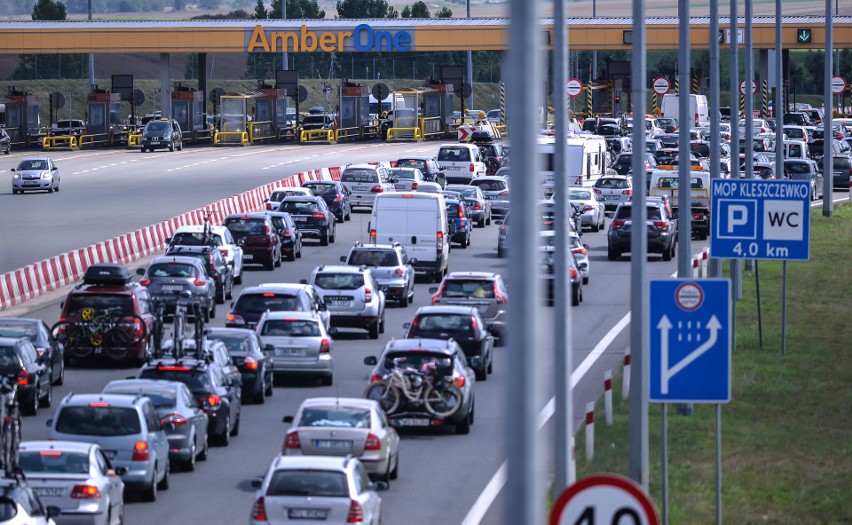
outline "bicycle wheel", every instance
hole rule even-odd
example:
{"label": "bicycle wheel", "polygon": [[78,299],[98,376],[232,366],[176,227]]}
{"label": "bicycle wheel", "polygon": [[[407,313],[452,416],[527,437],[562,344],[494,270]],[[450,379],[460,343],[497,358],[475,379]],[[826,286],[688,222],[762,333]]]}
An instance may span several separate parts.
{"label": "bicycle wheel", "polygon": [[437,417],[445,418],[453,415],[460,409],[462,400],[462,393],[459,387],[453,383],[447,383],[440,390],[431,385],[428,385],[424,394],[424,400],[426,409],[432,414]]}
{"label": "bicycle wheel", "polygon": [[364,396],[367,399],[371,399],[377,401],[382,409],[388,414],[395,412],[399,408],[401,401],[401,393],[396,386],[391,386],[385,381],[370,384],[365,391]]}
{"label": "bicycle wheel", "polygon": [[18,467],[18,451],[20,440],[20,423],[17,418],[7,416],[3,424],[3,436],[4,434],[2,453],[3,468],[7,477],[13,476]]}
{"label": "bicycle wheel", "polygon": [[55,339],[63,345],[65,353],[71,356],[84,358],[89,356],[93,352],[94,348],[87,343],[86,330],[82,325],[61,321],[53,325],[51,332]]}
{"label": "bicycle wheel", "polygon": [[128,354],[132,345],[130,336],[126,327],[115,326],[105,334],[104,339],[105,343],[103,347],[107,356],[113,359],[118,360],[125,358]]}

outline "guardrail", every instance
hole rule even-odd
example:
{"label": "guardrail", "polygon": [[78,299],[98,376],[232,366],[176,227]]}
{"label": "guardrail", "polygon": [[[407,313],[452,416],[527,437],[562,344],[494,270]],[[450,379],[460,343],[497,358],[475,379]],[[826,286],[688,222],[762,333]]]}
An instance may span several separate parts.
{"label": "guardrail", "polygon": [[336,143],[336,135],[334,129],[316,129],[312,130],[302,130],[300,134],[300,142],[313,142],[324,141],[330,144]]}
{"label": "guardrail", "polygon": [[67,147],[71,149],[76,149],[79,145],[79,138],[75,135],[65,135],[61,136],[45,136],[42,141],[42,149],[48,149],[56,147]]}
{"label": "guardrail", "polygon": [[494,127],[501,135],[502,136],[508,136],[508,126],[505,124],[496,124],[498,125],[494,125]]}
{"label": "guardrail", "polygon": [[[389,128],[387,131],[387,140],[393,140],[404,139],[417,141],[421,141],[423,137],[420,127],[407,127],[405,128]],[[409,134],[412,136],[398,136],[401,135],[407,135]]]}
{"label": "guardrail", "polygon": [[141,142],[141,138],[142,134],[140,133],[129,134],[128,139],[127,146],[129,147],[140,146]]}
{"label": "guardrail", "polygon": [[340,128],[336,130],[335,135],[335,140],[337,141],[355,138],[360,138],[363,136],[362,132],[362,128],[358,127],[354,127],[350,128]]}
{"label": "guardrail", "polygon": [[95,134],[81,135],[78,142],[81,149],[85,146],[91,146],[97,144],[112,143],[110,136],[105,133],[103,134]]}
{"label": "guardrail", "polygon": [[431,136],[445,135],[446,131],[445,127],[440,117],[420,117],[419,122],[422,136],[426,137]]}
{"label": "guardrail", "polygon": [[242,131],[221,131],[215,133],[213,139],[214,145],[235,144],[244,145],[250,143],[248,132]]}

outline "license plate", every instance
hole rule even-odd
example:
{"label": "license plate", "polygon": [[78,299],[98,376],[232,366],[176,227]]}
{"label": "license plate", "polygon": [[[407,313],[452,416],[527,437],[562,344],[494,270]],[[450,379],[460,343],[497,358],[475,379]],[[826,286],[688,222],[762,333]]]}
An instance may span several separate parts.
{"label": "license plate", "polygon": [[618,195],[609,195],[605,197],[608,200],[620,200],[622,196]]}
{"label": "license plate", "polygon": [[353,186],[353,191],[367,191],[369,188],[365,186],[355,186],[354,188]]}
{"label": "license plate", "polygon": [[253,258],[253,254],[243,254],[243,259],[246,260],[252,260]]}
{"label": "license plate", "polygon": [[64,494],[64,489],[60,487],[33,487],[34,492],[40,497],[62,497]]}
{"label": "license plate", "polygon": [[275,352],[276,356],[302,357],[306,355],[306,352],[304,348],[277,347],[276,347]]}
{"label": "license plate", "polygon": [[550,273],[545,273],[540,275],[540,277],[543,279],[554,279],[554,274]]}
{"label": "license plate", "polygon": [[498,196],[496,195],[487,195],[484,197],[488,200],[497,200],[498,198]]}
{"label": "license plate", "polygon": [[36,186],[39,184],[38,181],[25,181],[24,184],[26,186]]}
{"label": "license plate", "polygon": [[307,221],[307,217],[295,216],[293,218],[295,222],[305,222]]}
{"label": "license plate", "polygon": [[319,450],[351,450],[353,442],[350,440],[315,440],[315,448]]}
{"label": "license plate", "polygon": [[153,145],[159,145],[160,143],[160,141],[150,141],[150,144]]}
{"label": "license plate", "polygon": [[180,291],[184,288],[183,287],[179,285],[163,285],[162,288],[163,291]]}
{"label": "license plate", "polygon": [[402,190],[403,190],[407,187],[405,185],[401,184],[398,184],[394,185],[395,189]]}
{"label": "license plate", "polygon": [[461,168],[462,167],[454,166],[445,166],[445,169],[456,170],[460,170]]}
{"label": "license plate", "polygon": [[327,519],[328,509],[305,509],[289,508],[287,511],[288,519],[302,519],[323,520]]}
{"label": "license plate", "polygon": [[426,418],[400,418],[398,419],[393,419],[392,422],[393,426],[402,427],[400,426],[405,426],[426,427],[430,425],[430,420]]}
{"label": "license plate", "polygon": [[116,455],[116,451],[112,450],[102,450],[109,460],[110,459],[114,459]]}

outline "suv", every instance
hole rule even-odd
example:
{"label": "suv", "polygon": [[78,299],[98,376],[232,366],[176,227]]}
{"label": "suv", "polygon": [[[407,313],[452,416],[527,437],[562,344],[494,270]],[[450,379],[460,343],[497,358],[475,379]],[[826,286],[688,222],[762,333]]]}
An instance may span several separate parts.
{"label": "suv", "polygon": [[331,315],[331,326],[367,329],[370,339],[377,339],[385,329],[385,296],[370,270],[365,266],[320,266],[313,270],[309,282],[317,291],[325,303]]}
{"label": "suv", "polygon": [[443,188],[447,185],[446,175],[443,169],[434,157],[407,156],[397,160],[396,167],[401,168],[415,168],[420,170],[426,180],[430,182],[434,182],[438,184]]}
{"label": "suv", "polygon": [[491,206],[491,210],[494,215],[504,216],[509,212],[510,201],[509,197],[510,193],[508,180],[505,177],[493,175],[475,179],[471,181],[471,185],[478,186]]}
{"label": "suv", "polygon": [[177,245],[168,247],[165,256],[193,257],[198,259],[205,271],[207,277],[215,284],[215,303],[224,304],[225,300],[232,298],[234,285],[233,268],[227,263],[219,250],[211,246],[181,246]]}
{"label": "suv", "polygon": [[329,325],[329,313],[325,304],[313,286],[305,284],[285,283],[268,283],[253,287],[246,288],[231,305],[232,309],[226,319],[226,327],[255,329],[262,314],[267,311],[312,312],[320,317],[327,329]]}
{"label": "suv", "polygon": [[130,396],[121,394],[78,394],[70,393],[62,401],[53,419],[46,421],[50,429],[49,440],[80,441],[99,444],[115,467],[124,467],[128,470],[121,476],[126,487],[140,492],[145,501],[155,501],[158,489],[168,489],[170,475],[169,444],[166,433],[174,429],[174,423],[161,424],[159,415],[151,399],[143,395]]}
{"label": "suv", "polygon": [[143,130],[141,138],[141,152],[152,151],[159,148],[168,148],[169,151],[182,150],[183,146],[182,141],[182,133],[179,125],[177,121],[173,119],[156,119],[148,122]]}
{"label": "suv", "polygon": [[393,185],[388,182],[389,175],[386,167],[369,164],[355,164],[346,166],[340,177],[340,181],[350,192],[351,206],[363,206],[372,208],[377,195],[394,191]]}
{"label": "suv", "polygon": [[4,128],[0,128],[0,151],[7,155],[11,153],[11,138]]}
{"label": "suv", "polygon": [[447,174],[447,179],[448,183],[467,184],[477,177],[486,175],[487,170],[484,157],[477,146],[470,144],[445,144],[440,146],[437,158],[440,164]]}
{"label": "suv", "polygon": [[39,356],[33,344],[25,337],[16,338],[0,337],[0,377],[7,378],[10,384],[17,384],[17,394],[18,402],[25,413],[36,415],[39,407],[49,407],[52,402],[52,386],[50,369],[49,356]]}
{"label": "suv", "polygon": [[223,224],[231,233],[237,244],[242,247],[243,251],[242,257],[243,263],[264,265],[267,270],[272,271],[276,266],[280,266],[281,252],[281,244],[270,217],[261,212],[242,214],[232,214],[225,218]]}
{"label": "suv", "polygon": [[136,272],[145,275],[139,283],[148,288],[152,298],[166,304],[166,314],[174,314],[175,310],[183,292],[191,293],[190,302],[198,304],[203,309],[205,323],[216,316],[216,285],[214,280],[207,277],[207,270],[204,264],[197,258],[193,256],[182,256],[171,255],[155,257],[144,272],[141,268]]}
{"label": "suv", "polygon": [[[77,324],[90,322],[86,317],[93,313],[98,314],[106,311],[123,316],[135,315],[141,318],[144,326],[135,327],[142,332],[143,337],[134,337],[135,341],[130,343],[126,348],[119,348],[115,350],[127,350],[126,357],[141,362],[149,353],[149,340],[146,336],[151,333],[154,317],[150,304],[151,298],[147,288],[131,280],[131,275],[125,266],[108,263],[100,263],[89,266],[84,275],[83,284],[75,286],[61,304],[60,323],[68,323]],[[66,350],[69,358],[83,358],[92,355],[100,358],[102,348],[94,346],[88,337],[81,340],[69,350],[66,344]]]}
{"label": "suv", "polygon": [[[656,253],[661,254],[664,261],[670,261],[676,254],[677,231],[676,224],[669,215],[663,203],[650,201],[647,204],[647,218],[646,225],[648,241],[647,253]],[[631,248],[631,239],[632,223],[631,219],[632,207],[632,202],[626,202],[619,205],[615,212],[608,231],[608,260],[617,260],[623,252],[629,252]]]}
{"label": "suv", "polygon": [[414,288],[415,272],[403,246],[397,242],[390,244],[365,244],[357,241],[347,256],[340,256],[340,262],[352,266],[365,266],[370,269],[381,290],[385,295],[386,300],[392,300],[399,301],[401,307],[407,307],[414,297]]}
{"label": "suv", "polygon": [[196,403],[208,415],[208,436],[222,446],[229,446],[231,436],[237,436],[239,432],[241,409],[241,380],[228,380],[221,367],[210,359],[182,358],[163,358],[152,361],[144,365],[137,375],[137,379],[154,379],[176,381],[183,383],[189,388]]}
{"label": "suv", "polygon": [[299,312],[283,311],[273,312],[267,311],[262,316],[257,326],[257,331],[264,345],[264,350],[272,356],[273,372],[318,376],[324,386],[331,386],[333,382],[334,359],[332,354],[333,341],[322,320],[310,312]]}
{"label": "suv", "polygon": [[285,258],[290,261],[295,261],[296,258],[301,258],[303,246],[302,243],[302,233],[297,227],[291,215],[287,212],[273,211],[264,211],[271,219],[281,242],[281,251],[282,259]]}
{"label": "suv", "polygon": [[[218,249],[232,269],[233,273],[234,284],[242,284],[242,263],[243,249],[237,243],[228,228],[222,225],[216,226],[209,225],[207,229],[207,244]],[[203,246],[205,238],[205,225],[186,225],[177,228],[172,237],[166,239],[170,249],[180,246]]]}
{"label": "suv", "polygon": [[489,330],[497,331],[494,327],[486,325],[475,306],[449,306],[433,305],[421,307],[418,309],[412,322],[408,326],[407,338],[419,338],[452,339],[461,347],[468,362],[475,372],[476,381],[486,381],[488,376],[493,370],[493,359],[494,337]]}
{"label": "suv", "polygon": [[593,189],[594,193],[602,197],[604,201],[605,211],[613,210],[618,207],[619,203],[627,200],[632,193],[632,185],[630,176],[605,176],[598,179],[595,183]]}
{"label": "suv", "polygon": [[82,135],[86,128],[86,123],[84,120],[76,119],[63,119],[53,123],[50,129],[50,135],[57,135],[66,136],[71,135]]}
{"label": "suv", "polygon": [[343,222],[351,219],[351,214],[352,210],[350,200],[350,192],[340,181],[307,181],[301,186],[310,189],[313,195],[320,197],[325,201],[328,207],[335,216],[338,222]]}
{"label": "suv", "polygon": [[264,525],[268,523],[283,523],[292,520],[310,520],[315,523],[326,520],[330,523],[381,523],[381,498],[376,494],[375,490],[387,490],[388,484],[384,481],[370,482],[366,469],[359,459],[348,455],[344,457],[314,456],[281,456],[274,459],[264,477],[252,480],[252,487],[257,489],[250,519],[251,525]]}
{"label": "suv", "polygon": [[320,246],[325,246],[336,241],[336,218],[322,197],[312,196],[314,197],[288,197],[283,200],[278,209],[279,212],[285,212],[290,214],[297,228],[303,235],[320,239]]}
{"label": "suv", "polygon": [[484,321],[496,334],[498,346],[503,343],[506,324],[508,297],[507,287],[500,274],[489,272],[452,272],[447,275],[439,286],[429,290],[433,295],[431,299],[432,304],[456,306],[469,306],[477,308]]}

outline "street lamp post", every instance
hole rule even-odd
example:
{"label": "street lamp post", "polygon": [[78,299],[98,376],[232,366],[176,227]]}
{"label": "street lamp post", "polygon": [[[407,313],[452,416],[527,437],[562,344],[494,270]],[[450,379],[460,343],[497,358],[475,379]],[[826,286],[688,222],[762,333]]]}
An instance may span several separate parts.
{"label": "street lamp post", "polygon": [[[94,53],[89,53],[88,69],[89,83],[90,87],[90,91],[94,91]],[[88,0],[88,21],[92,22],[92,0]]]}
{"label": "street lamp post", "polygon": [[[283,69],[288,69],[288,56],[286,38],[282,46],[283,50],[282,54],[283,66],[282,70]],[[287,15],[287,0],[282,0],[282,17],[286,25]]]}
{"label": "street lamp post", "polygon": [[[473,108],[473,90],[472,86],[473,82],[472,67],[472,51],[468,49],[467,54],[467,81],[470,86],[470,90],[468,104],[468,108]],[[471,18],[470,0],[467,0],[466,5],[466,11],[467,19]]]}

